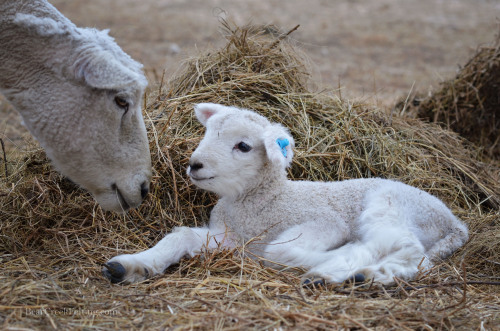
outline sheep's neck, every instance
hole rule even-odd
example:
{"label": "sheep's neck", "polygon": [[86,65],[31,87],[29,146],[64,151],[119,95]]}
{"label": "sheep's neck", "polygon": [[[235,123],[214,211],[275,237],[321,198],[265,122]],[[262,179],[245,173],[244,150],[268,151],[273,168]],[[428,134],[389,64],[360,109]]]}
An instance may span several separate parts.
{"label": "sheep's neck", "polygon": [[[29,89],[38,89],[42,90],[47,88],[48,85],[58,84],[61,77],[56,77],[63,75],[62,69],[62,64],[69,56],[69,52],[72,46],[61,41],[47,47],[39,51],[34,51],[30,45],[29,37],[25,38],[23,37],[21,42],[9,41],[6,46],[7,51],[0,51],[0,74],[1,78],[0,85],[0,89],[7,97],[11,96],[15,98],[17,94],[22,93]],[[5,40],[0,35],[0,44]],[[39,98],[37,106],[41,105]],[[10,51],[10,55],[5,53]],[[44,96],[39,94],[40,98]]]}
{"label": "sheep's neck", "polygon": [[[74,85],[63,78],[63,70],[75,46],[74,41],[69,34],[62,34],[55,37],[41,37],[31,29],[13,22],[14,16],[18,13],[32,14],[38,17],[50,17],[62,25],[71,28],[75,26],[50,5],[44,2],[22,1],[8,1],[0,5],[0,11],[4,11],[4,15],[0,19],[0,72],[0,91],[22,116],[26,126],[33,135],[46,147],[50,144],[45,140],[62,134],[53,130],[54,124],[50,129],[44,126],[47,123],[53,123],[59,116],[54,116],[55,111],[62,109],[72,109],[69,103],[74,97]],[[64,100],[58,105],[54,105],[54,100]],[[57,95],[62,93],[66,95]]]}
{"label": "sheep's neck", "polygon": [[[46,87],[54,83],[55,68],[60,68],[62,63],[67,61],[69,54],[74,47],[74,37],[69,31],[76,30],[76,26],[61,14],[51,5],[42,1],[28,1],[19,0],[15,1],[6,1],[0,5],[0,12],[4,12],[0,18],[0,64],[0,89],[21,113],[26,107],[16,104],[16,95],[29,89],[34,90]],[[28,19],[21,15],[31,15],[45,19],[49,18],[56,22],[61,32],[54,32],[49,28],[44,28],[41,22],[39,30],[35,21],[32,26],[27,23]],[[37,109],[44,101],[37,99]]]}

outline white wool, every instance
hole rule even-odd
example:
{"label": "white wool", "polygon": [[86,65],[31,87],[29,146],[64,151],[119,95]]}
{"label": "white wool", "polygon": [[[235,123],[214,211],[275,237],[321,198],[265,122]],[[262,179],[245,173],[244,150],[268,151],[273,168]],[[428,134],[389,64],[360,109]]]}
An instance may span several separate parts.
{"label": "white wool", "polygon": [[34,137],[38,140],[57,169],[73,181],[90,191],[103,208],[120,212],[139,205],[147,192],[151,176],[151,165],[148,140],[141,112],[141,100],[147,81],[142,71],[142,65],[123,52],[106,31],[77,27],[45,0],[3,0],[0,5],[0,91],[22,116],[25,125]]}
{"label": "white wool", "polygon": [[169,265],[178,261],[177,257],[196,254],[206,243],[211,247],[216,242],[227,245],[254,240],[247,248],[275,267],[290,266],[307,268],[307,276],[321,277],[328,282],[342,282],[359,274],[385,284],[392,284],[394,276],[409,280],[416,275],[420,268],[425,268],[446,257],[465,243],[468,237],[467,228],[440,200],[423,191],[396,181],[377,178],[348,180],[336,182],[291,181],[286,178],[286,169],[292,161],[294,140],[285,128],[251,111],[214,104],[200,104],[195,107],[196,116],[206,128],[205,136],[191,156],[188,174],[196,186],[217,193],[220,199],[212,211],[208,228],[187,228],[168,235],[154,247],[138,254],[117,256],[109,261],[123,265],[125,272],[120,279],[126,282],[144,279],[146,269],[149,276],[159,273]]}

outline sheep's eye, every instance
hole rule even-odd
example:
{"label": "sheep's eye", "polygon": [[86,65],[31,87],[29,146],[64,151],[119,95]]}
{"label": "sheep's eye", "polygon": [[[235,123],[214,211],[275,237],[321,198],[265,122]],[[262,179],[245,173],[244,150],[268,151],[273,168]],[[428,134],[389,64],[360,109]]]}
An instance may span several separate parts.
{"label": "sheep's eye", "polygon": [[241,142],[239,143],[234,147],[236,148],[242,152],[246,153],[250,151],[253,148],[247,144],[243,142]]}
{"label": "sheep's eye", "polygon": [[118,96],[117,95],[114,99],[115,104],[119,107],[127,111],[129,107],[129,103],[123,98]]}

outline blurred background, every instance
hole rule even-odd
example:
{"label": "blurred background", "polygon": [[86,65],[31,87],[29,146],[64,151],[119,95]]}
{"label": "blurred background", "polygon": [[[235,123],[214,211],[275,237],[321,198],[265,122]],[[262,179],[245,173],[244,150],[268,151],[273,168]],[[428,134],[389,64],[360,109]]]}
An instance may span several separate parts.
{"label": "blurred background", "polygon": [[[389,107],[412,91],[424,92],[438,87],[439,82],[453,77],[460,64],[464,64],[479,45],[493,41],[499,30],[500,16],[500,1],[496,0],[310,0],[306,1],[292,0],[128,0],[50,0],[52,4],[77,25],[107,29],[121,47],[135,59],[144,64],[151,87],[160,79],[164,71],[167,79],[172,76],[185,58],[225,45],[225,41],[220,32],[220,17],[239,24],[274,24],[285,32],[300,24],[299,29],[290,35],[296,45],[309,57],[313,83],[320,89],[342,87],[342,96],[376,104],[380,107]],[[22,127],[20,117],[0,98],[0,136],[9,151],[22,149],[26,132]]]}

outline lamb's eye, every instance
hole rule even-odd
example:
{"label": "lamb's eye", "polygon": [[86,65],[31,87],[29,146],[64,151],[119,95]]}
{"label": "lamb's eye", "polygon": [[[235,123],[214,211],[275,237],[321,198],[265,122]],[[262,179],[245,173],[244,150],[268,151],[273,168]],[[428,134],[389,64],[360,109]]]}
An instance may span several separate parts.
{"label": "lamb's eye", "polygon": [[126,99],[122,98],[123,97],[116,96],[114,99],[115,104],[119,107],[127,111],[129,107],[129,104]]}
{"label": "lamb's eye", "polygon": [[246,153],[250,151],[253,148],[247,144],[243,142],[241,142],[239,143],[234,147],[236,148],[242,152]]}

